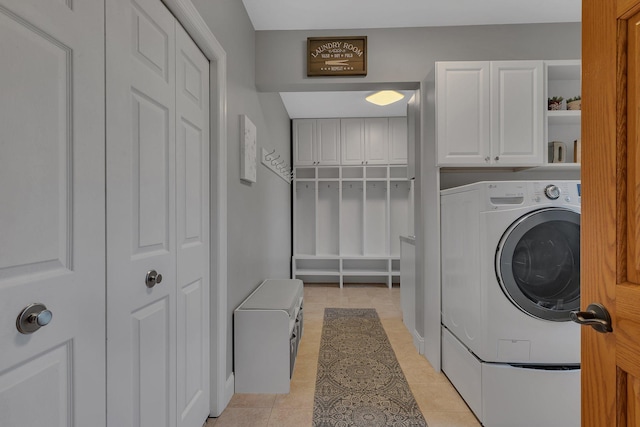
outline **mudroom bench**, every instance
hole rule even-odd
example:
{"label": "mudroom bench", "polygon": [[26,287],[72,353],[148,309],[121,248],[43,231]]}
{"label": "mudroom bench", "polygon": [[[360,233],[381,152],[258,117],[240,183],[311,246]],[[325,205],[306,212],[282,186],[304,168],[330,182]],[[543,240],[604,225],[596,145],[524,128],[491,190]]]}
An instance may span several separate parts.
{"label": "mudroom bench", "polygon": [[303,281],[296,279],[268,279],[261,283],[234,311],[234,357],[235,393],[289,393],[291,379],[298,347],[303,331]]}

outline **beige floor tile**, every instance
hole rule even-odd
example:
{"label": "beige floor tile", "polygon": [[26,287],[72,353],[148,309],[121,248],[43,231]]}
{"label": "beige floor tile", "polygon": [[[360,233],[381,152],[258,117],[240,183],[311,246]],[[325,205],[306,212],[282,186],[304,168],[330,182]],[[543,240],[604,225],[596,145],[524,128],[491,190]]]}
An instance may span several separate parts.
{"label": "beige floor tile", "polygon": [[280,408],[274,408],[270,417],[268,427],[303,427],[312,425],[313,415],[313,407],[309,408],[293,408],[284,407]]}
{"label": "beige floor tile", "polygon": [[214,427],[216,424],[217,418],[208,418],[203,426],[204,427]]}
{"label": "beige floor tile", "polygon": [[302,408],[312,410],[314,405],[315,381],[311,382],[307,381],[292,381],[291,386],[291,390],[289,394],[280,394],[276,396],[276,398],[273,408]]}
{"label": "beige floor tile", "polygon": [[256,427],[269,426],[286,427],[290,426],[301,427],[311,426],[318,355],[325,307],[335,307],[376,308],[387,335],[414,395],[430,427],[480,427],[472,413],[444,375],[435,371],[422,355],[418,354],[413,342],[413,338],[402,322],[399,286],[389,289],[386,285],[370,284],[347,284],[341,290],[336,284],[330,285],[305,285],[304,292],[305,328],[299,351],[289,394],[238,394],[234,396],[228,407],[219,418],[207,420],[206,427]]}
{"label": "beige floor tile", "polygon": [[481,425],[470,411],[464,412],[426,412],[423,414],[429,427],[481,427]]}
{"label": "beige floor tile", "polygon": [[233,396],[228,406],[230,407],[243,408],[270,408],[274,405],[276,394],[251,394],[237,393],[233,395]]}
{"label": "beige floor tile", "polygon": [[239,408],[227,407],[215,423],[215,427],[264,427],[268,426],[269,419],[272,409],[270,408]]}
{"label": "beige floor tile", "polygon": [[420,408],[424,412],[463,412],[468,411],[468,408],[463,400],[454,388],[448,383],[441,382],[436,384],[428,383],[422,383],[409,385]]}

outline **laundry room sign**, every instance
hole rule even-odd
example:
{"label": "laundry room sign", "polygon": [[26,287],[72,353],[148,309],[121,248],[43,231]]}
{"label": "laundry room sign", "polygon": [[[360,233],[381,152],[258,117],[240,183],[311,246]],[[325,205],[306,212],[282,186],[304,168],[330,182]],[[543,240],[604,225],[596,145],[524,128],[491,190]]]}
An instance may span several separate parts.
{"label": "laundry room sign", "polygon": [[367,36],[361,36],[359,37],[311,37],[307,38],[307,76],[311,77],[316,76],[367,76]]}

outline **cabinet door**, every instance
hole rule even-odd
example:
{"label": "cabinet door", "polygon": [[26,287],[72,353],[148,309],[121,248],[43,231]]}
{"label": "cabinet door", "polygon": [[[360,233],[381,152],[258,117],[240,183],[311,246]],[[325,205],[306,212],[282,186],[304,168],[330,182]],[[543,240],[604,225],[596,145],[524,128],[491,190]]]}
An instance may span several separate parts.
{"label": "cabinet door", "polygon": [[543,61],[503,61],[501,62],[491,62],[491,116],[492,162],[496,165],[540,165],[543,161],[543,135],[544,127],[543,116],[544,112],[543,97]]}
{"label": "cabinet door", "polygon": [[394,117],[389,119],[389,164],[407,164],[407,153],[408,149],[407,130],[407,117]]}
{"label": "cabinet door", "polygon": [[344,165],[358,165],[363,164],[365,159],[364,152],[364,119],[341,119],[341,163]]}
{"label": "cabinet door", "polygon": [[365,164],[388,164],[389,146],[389,123],[387,118],[365,118]]}
{"label": "cabinet door", "polygon": [[477,62],[437,62],[436,67],[436,129],[438,160],[439,165],[454,165],[487,164],[490,159],[490,129],[489,62]]}
{"label": "cabinet door", "polygon": [[313,165],[316,161],[316,155],[314,151],[314,141],[316,129],[316,119],[301,119],[293,121],[293,139],[294,165]]}
{"label": "cabinet door", "polygon": [[315,150],[317,163],[321,165],[336,165],[340,164],[340,119],[318,119],[316,123],[316,145]]}

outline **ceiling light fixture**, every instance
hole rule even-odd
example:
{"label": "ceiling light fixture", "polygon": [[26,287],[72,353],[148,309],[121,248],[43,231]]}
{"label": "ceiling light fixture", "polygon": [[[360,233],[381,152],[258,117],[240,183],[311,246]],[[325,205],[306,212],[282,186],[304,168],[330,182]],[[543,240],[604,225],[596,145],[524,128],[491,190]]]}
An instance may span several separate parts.
{"label": "ceiling light fixture", "polygon": [[382,106],[388,105],[396,102],[404,98],[404,94],[398,92],[393,90],[384,90],[375,93],[366,97],[366,101],[377,105]]}

